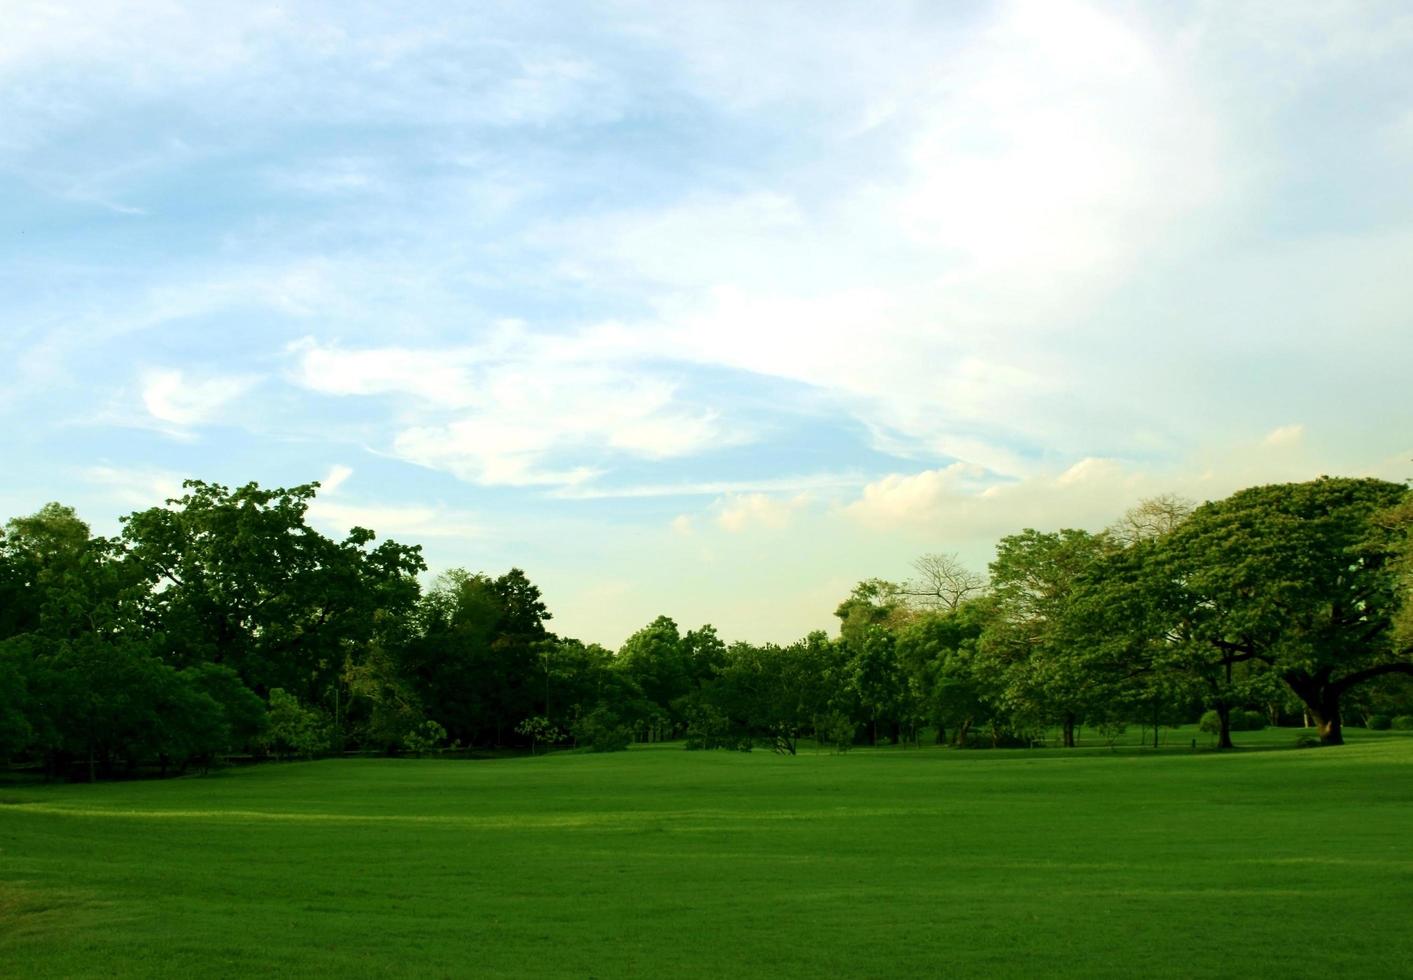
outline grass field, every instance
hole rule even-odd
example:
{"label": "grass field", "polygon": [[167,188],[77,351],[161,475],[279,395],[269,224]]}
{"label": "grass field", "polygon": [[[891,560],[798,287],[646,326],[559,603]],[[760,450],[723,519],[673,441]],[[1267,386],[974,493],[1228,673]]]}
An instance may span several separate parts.
{"label": "grass field", "polygon": [[208,777],[92,785],[0,784],[0,975],[18,977],[110,975],[317,975],[657,977],[1147,976],[1386,977],[1413,974],[1413,734],[1353,732],[1343,749],[1277,751],[1295,737],[1289,730],[1240,735],[1247,749],[1228,754],[1187,750],[1193,733],[1175,733],[1166,752],[1093,749],[1011,751],[857,750],[848,754],[689,753],[669,744],[606,755],[567,754],[489,761],[337,760],[231,769]]}

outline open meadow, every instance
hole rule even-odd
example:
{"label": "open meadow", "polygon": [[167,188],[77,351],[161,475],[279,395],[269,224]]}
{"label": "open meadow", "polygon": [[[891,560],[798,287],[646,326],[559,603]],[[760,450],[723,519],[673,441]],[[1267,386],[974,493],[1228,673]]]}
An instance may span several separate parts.
{"label": "open meadow", "polygon": [[362,759],[264,765],[181,779],[86,785],[0,784],[0,972],[15,977],[108,975],[694,976],[1357,976],[1405,976],[1413,965],[1413,842],[1413,735],[1356,731],[1343,748],[1297,751],[1290,729],[1245,734],[1236,753],[1190,752],[1185,729],[1165,749],[985,751],[883,748],[846,753],[686,752],[674,743],[603,755],[567,753],[489,761]]}

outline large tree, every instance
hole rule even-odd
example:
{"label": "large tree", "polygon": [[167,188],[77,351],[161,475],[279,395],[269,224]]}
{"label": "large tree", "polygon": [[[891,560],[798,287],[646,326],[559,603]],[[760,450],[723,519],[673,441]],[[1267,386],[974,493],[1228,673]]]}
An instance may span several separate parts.
{"label": "large tree", "polygon": [[989,618],[980,646],[981,668],[995,671],[1002,680],[1002,700],[1018,723],[1059,722],[1065,747],[1074,747],[1076,726],[1087,717],[1107,712],[1114,698],[1110,674],[1096,668],[1097,646],[1076,635],[1069,621],[1072,600],[1079,583],[1114,545],[1107,535],[1072,529],[1046,533],[1030,529],[1002,538],[990,567],[995,613]]}
{"label": "large tree", "polygon": [[1342,743],[1341,697],[1354,686],[1391,673],[1413,674],[1413,651],[1394,642],[1394,627],[1401,599],[1398,559],[1406,540],[1406,525],[1385,516],[1408,499],[1405,486],[1374,479],[1323,478],[1311,482],[1254,487],[1202,506],[1161,541],[1160,556],[1166,587],[1176,592],[1175,629],[1229,670],[1241,663],[1271,670],[1289,686],[1315,721],[1323,744]]}
{"label": "large tree", "polygon": [[189,479],[183,496],[124,518],[122,537],[128,561],[148,578],[146,624],[167,661],[178,668],[201,662],[223,663],[235,669],[245,683],[262,694],[279,686],[310,702],[330,696],[349,657],[359,657],[383,627],[409,611],[419,592],[415,576],[425,568],[419,548],[385,541],[373,548],[374,532],[356,527],[341,541],[331,540],[307,524],[305,516],[319,484],[265,490],[253,483],[234,489]]}

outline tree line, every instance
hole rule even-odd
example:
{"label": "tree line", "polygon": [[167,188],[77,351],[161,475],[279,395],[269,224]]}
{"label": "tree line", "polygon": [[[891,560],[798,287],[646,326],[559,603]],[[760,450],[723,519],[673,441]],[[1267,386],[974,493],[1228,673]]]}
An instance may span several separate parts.
{"label": "tree line", "polygon": [[793,754],[803,736],[834,746],[931,740],[960,747],[1035,745],[1052,729],[1069,746],[1082,725],[1105,732],[1191,721],[1204,711],[1221,747],[1251,719],[1312,723],[1323,744],[1340,744],[1344,717],[1413,716],[1413,498],[1403,485],[1368,479],[1323,478],[1314,482],[1254,487],[1196,508],[1173,496],[1144,501],[1103,532],[1024,530],[1002,538],[985,577],[949,554],[923,555],[910,582],[865,579],[837,607],[839,633],[814,632],[789,645],[725,643],[710,624],[686,632],[664,615],[633,634],[617,651],[555,634],[541,592],[519,568],[497,576],[454,570],[421,587],[422,551],[355,528],[339,541],[310,528],[305,516],[319,484],[272,489],[188,481],[181,497],[122,518],[120,534],[96,537],[72,509],[56,503],[7,523],[0,538],[0,758],[82,778],[205,767],[228,755],[305,756],[341,751],[420,752],[438,748],[582,746],[605,751],[639,740],[685,739],[689,748],[748,748],[759,743]]}

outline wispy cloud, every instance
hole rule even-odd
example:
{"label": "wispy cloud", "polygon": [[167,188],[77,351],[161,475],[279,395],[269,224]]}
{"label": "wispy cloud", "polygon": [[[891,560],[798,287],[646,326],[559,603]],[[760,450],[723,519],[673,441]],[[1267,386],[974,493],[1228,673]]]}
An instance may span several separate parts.
{"label": "wispy cloud", "polygon": [[209,422],[216,418],[228,404],[239,398],[257,384],[259,379],[246,376],[218,376],[194,377],[179,369],[155,369],[144,373],[141,384],[141,400],[148,413],[156,420],[184,429]]}

